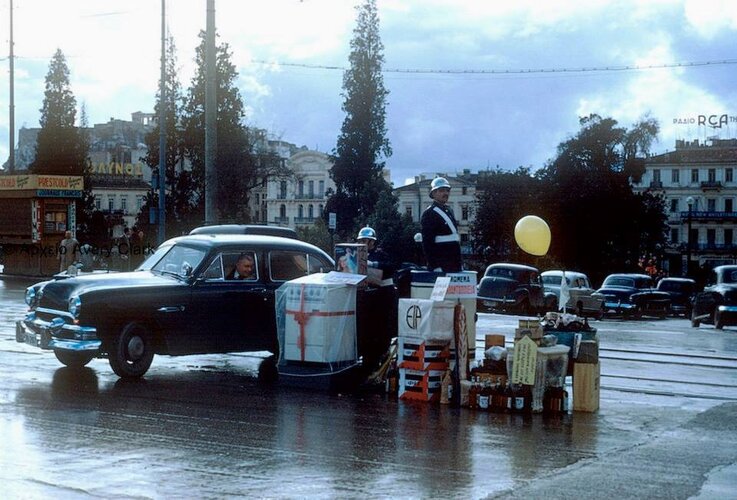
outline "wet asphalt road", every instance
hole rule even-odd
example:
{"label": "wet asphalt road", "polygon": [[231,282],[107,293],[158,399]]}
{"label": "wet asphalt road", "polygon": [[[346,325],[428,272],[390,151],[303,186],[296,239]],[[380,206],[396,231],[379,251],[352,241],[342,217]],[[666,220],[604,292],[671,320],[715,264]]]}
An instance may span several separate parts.
{"label": "wet asphalt road", "polygon": [[[737,327],[718,331],[706,325],[694,330],[685,319],[593,322],[601,337],[602,377],[601,409],[595,413],[574,413],[558,417],[493,414],[401,401],[377,393],[333,394],[259,383],[255,376],[261,358],[253,355],[203,356],[179,358],[156,357],[147,377],[137,383],[118,380],[105,360],[94,360],[84,371],[62,368],[53,355],[15,342],[14,322],[26,310],[22,300],[25,282],[0,281],[0,498],[229,498],[233,497],[418,498],[737,498]],[[481,314],[476,332],[481,344],[486,333],[503,333],[511,340],[518,317]]]}

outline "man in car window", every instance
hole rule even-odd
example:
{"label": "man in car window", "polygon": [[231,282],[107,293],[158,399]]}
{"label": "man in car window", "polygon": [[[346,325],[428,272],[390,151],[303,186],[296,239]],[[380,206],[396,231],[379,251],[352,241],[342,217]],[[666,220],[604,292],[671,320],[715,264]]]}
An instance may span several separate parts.
{"label": "man in car window", "polygon": [[253,255],[248,253],[241,253],[233,269],[225,279],[232,280],[238,280],[255,279],[255,264]]}

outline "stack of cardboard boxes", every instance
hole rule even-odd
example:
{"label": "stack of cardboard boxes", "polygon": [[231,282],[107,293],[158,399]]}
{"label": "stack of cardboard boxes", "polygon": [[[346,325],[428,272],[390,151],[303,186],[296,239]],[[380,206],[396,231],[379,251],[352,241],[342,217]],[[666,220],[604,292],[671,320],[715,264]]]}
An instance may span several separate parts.
{"label": "stack of cardboard boxes", "polygon": [[399,299],[397,365],[399,372],[398,395],[402,400],[440,401],[442,377],[450,367],[451,353],[450,340],[453,334],[453,303],[420,299]]}

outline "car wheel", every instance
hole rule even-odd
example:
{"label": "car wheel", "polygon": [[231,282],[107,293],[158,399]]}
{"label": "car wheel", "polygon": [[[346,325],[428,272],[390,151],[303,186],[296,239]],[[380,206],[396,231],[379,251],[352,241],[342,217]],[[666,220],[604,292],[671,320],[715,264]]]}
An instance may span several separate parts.
{"label": "car wheel", "polygon": [[277,367],[276,356],[269,356],[262,361],[259,366],[258,373],[258,380],[263,383],[267,383],[268,384],[276,382],[278,379],[278,371]]}
{"label": "car wheel", "polygon": [[54,350],[54,353],[57,359],[64,365],[70,368],[81,368],[85,366],[95,357],[94,354],[89,353],[61,350]]}
{"label": "car wheel", "polygon": [[602,320],[605,314],[604,305],[603,303],[599,310],[595,313],[594,318],[596,320]]}
{"label": "car wheel", "polygon": [[519,311],[520,309],[520,314],[524,316],[529,316],[533,315],[529,300],[526,297],[520,304]]}
{"label": "car wheel", "polygon": [[714,311],[714,321],[715,329],[720,330],[722,330],[724,326],[724,321],[722,315],[718,309]]}
{"label": "car wheel", "polygon": [[129,323],[116,336],[109,351],[109,362],[112,369],[121,378],[139,378],[147,372],[153,360],[154,352],[151,335],[143,325],[136,323]]}
{"label": "car wheel", "polygon": [[638,320],[642,318],[643,312],[643,311],[641,306],[636,306],[633,313],[633,319]]}
{"label": "car wheel", "polygon": [[576,315],[583,317],[584,315],[584,311],[582,302],[578,302],[576,305]]}
{"label": "car wheel", "polygon": [[691,325],[693,328],[697,328],[700,326],[701,322],[698,318],[697,320],[696,317],[695,310],[692,309],[691,314]]}

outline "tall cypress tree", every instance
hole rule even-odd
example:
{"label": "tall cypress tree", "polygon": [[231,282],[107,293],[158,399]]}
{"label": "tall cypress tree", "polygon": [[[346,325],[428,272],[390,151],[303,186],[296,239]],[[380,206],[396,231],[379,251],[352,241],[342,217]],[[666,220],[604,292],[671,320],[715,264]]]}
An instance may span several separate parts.
{"label": "tall cypress tree", "polygon": [[60,49],[57,49],[49,65],[49,70],[45,79],[45,90],[40,122],[41,127],[37,138],[35,159],[28,169],[33,173],[64,175],[83,175],[87,163],[89,146],[82,132],[75,126],[76,112],[76,100],[70,88],[69,71],[65,57]]}
{"label": "tall cypress tree", "polygon": [[386,137],[385,112],[387,92],[383,84],[382,67],[384,62],[383,47],[379,32],[379,20],[375,0],[367,0],[357,8],[357,22],[351,43],[350,68],[343,75],[343,110],[346,114],[334,152],[334,164],[331,170],[331,176],[336,184],[336,193],[328,200],[326,212],[337,212],[337,231],[342,234],[350,232],[370,215],[381,192],[391,189],[382,176],[384,160],[391,155],[391,145]]}

